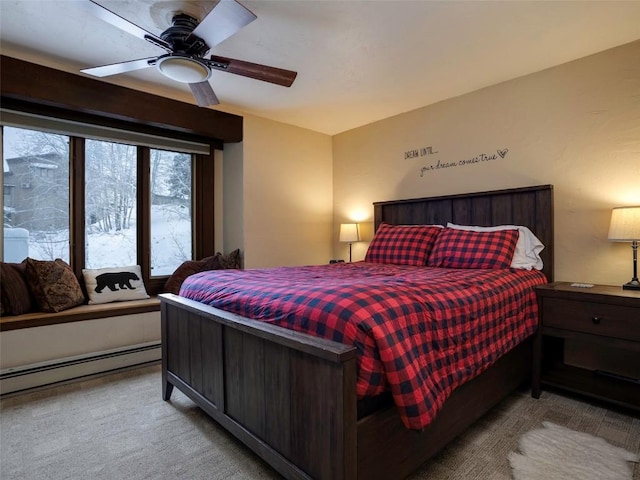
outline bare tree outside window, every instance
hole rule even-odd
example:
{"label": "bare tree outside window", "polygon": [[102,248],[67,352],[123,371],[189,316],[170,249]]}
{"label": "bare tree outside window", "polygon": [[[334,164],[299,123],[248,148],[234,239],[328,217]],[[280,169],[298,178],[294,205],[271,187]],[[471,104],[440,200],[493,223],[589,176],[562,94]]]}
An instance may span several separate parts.
{"label": "bare tree outside window", "polygon": [[136,230],[136,173],[137,151],[135,146],[95,140],[87,140],[85,146],[85,201],[86,255],[85,262],[86,268],[96,268],[137,265]]}

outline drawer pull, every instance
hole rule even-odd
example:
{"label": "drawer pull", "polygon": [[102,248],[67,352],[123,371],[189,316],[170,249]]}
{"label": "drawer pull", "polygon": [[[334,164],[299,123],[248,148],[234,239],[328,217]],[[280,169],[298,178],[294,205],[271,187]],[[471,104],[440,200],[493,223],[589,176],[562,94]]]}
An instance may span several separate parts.
{"label": "drawer pull", "polygon": [[601,318],[597,316],[593,316],[595,317],[592,317],[592,322],[597,325],[600,324],[601,320]]}

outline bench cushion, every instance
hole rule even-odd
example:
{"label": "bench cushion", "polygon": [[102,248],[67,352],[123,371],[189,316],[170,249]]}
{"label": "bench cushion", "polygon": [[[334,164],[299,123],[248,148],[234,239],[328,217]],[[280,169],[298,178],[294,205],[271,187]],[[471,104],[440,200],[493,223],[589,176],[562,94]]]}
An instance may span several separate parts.
{"label": "bench cushion", "polygon": [[139,314],[150,312],[158,312],[160,309],[160,300],[156,297],[152,297],[148,299],[93,305],[82,305],[63,311],[55,313],[31,312],[20,315],[12,316],[4,316],[0,318],[0,331],[6,331],[34,327],[87,320],[93,320],[110,317]]}

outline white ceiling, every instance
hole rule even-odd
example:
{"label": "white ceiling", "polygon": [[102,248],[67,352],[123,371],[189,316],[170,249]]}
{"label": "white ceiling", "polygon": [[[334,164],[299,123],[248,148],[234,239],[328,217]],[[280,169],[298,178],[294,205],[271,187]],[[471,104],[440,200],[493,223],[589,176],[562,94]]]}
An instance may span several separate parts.
{"label": "white ceiling", "polygon": [[[360,1],[297,0],[243,0],[243,4],[259,18],[213,49],[212,54],[298,71],[298,77],[290,89],[222,72],[214,72],[210,81],[222,104],[215,108],[236,113],[245,112],[328,134],[335,134],[394,115],[640,39],[640,1],[451,1],[366,0]],[[0,45],[2,54],[76,73],[83,68],[158,55],[164,51],[82,11],[74,0],[0,0]],[[214,6],[216,1],[156,0],[97,0],[101,4],[158,36],[168,26],[173,12],[182,11],[202,17]],[[163,78],[153,67],[134,73],[107,77],[103,80],[195,104],[188,87]]]}

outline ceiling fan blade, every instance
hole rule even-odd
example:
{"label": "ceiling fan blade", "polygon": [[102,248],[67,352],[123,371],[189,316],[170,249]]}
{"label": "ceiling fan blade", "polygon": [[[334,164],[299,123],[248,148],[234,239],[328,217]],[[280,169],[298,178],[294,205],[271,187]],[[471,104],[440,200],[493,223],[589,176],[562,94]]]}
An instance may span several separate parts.
{"label": "ceiling fan blade", "polygon": [[169,44],[159,37],[145,30],[95,2],[92,0],[72,0],[79,6],[89,13],[99,18],[104,21],[113,25],[128,33],[154,44],[170,52],[171,48]]}
{"label": "ceiling fan blade", "polygon": [[150,57],[141,59],[95,67],[92,68],[82,69],[81,72],[98,77],[103,77],[138,70],[149,67],[155,64],[156,57]]}
{"label": "ceiling fan blade", "polygon": [[256,15],[235,0],[220,0],[214,8],[200,22],[192,33],[204,40],[210,49],[232,35],[256,19]]}
{"label": "ceiling fan blade", "polygon": [[209,60],[206,60],[209,67],[216,70],[224,71],[283,86],[290,87],[297,76],[297,72],[244,61],[212,55]]}
{"label": "ceiling fan blade", "polygon": [[211,86],[208,81],[205,81],[197,83],[190,83],[189,85],[194,96],[197,102],[200,107],[204,107],[213,105],[217,105],[220,103]]}

